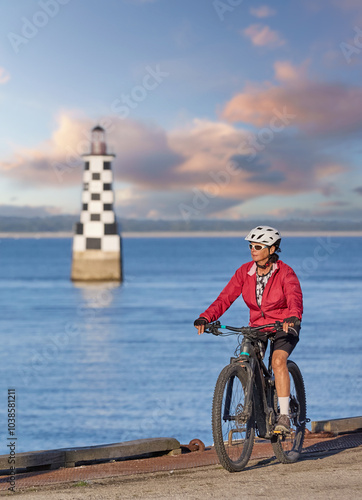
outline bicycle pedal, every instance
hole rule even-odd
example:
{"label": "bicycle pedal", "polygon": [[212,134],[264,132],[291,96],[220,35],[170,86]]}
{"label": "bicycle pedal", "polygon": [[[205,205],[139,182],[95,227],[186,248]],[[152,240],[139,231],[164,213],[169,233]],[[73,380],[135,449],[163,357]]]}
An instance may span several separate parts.
{"label": "bicycle pedal", "polygon": [[275,430],[272,432],[276,435],[286,437],[290,437],[292,433],[292,431],[287,431]]}

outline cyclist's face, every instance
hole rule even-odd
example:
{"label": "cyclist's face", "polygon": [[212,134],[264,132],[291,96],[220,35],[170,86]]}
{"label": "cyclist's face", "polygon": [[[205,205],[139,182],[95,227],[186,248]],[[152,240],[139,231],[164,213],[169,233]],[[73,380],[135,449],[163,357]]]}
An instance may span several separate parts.
{"label": "cyclist's face", "polygon": [[[267,247],[260,250],[255,250],[255,248],[251,248],[251,255],[252,259],[256,262],[261,262],[265,260],[266,261],[273,252],[274,254],[275,247],[273,246],[271,247]],[[256,245],[259,243],[255,242],[251,242],[251,243]]]}

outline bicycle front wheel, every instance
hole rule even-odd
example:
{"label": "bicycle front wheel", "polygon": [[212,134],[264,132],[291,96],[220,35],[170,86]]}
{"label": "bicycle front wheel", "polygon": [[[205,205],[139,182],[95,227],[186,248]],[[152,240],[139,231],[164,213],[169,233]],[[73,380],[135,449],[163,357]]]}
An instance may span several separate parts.
{"label": "bicycle front wheel", "polygon": [[302,375],[297,365],[292,361],[288,360],[287,365],[289,373],[290,381],[289,414],[291,426],[291,433],[283,435],[273,436],[272,441],[273,450],[278,460],[283,463],[293,463],[298,460],[302,449],[304,438],[306,422],[306,400],[304,383]]}
{"label": "bicycle front wheel", "polygon": [[221,465],[227,470],[231,472],[238,472],[244,469],[250,457],[253,448],[255,432],[255,422],[252,398],[248,409],[245,405],[245,401],[247,382],[248,377],[245,369],[236,363],[227,366],[221,371],[216,384],[214,392],[212,414],[212,429],[215,449]]}

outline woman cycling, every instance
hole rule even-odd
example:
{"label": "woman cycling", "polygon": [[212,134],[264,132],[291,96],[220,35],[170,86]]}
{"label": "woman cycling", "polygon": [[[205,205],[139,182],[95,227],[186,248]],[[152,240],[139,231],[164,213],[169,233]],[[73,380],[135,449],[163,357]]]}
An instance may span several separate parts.
{"label": "woman cycling", "polygon": [[298,279],[291,267],[279,260],[281,236],[277,230],[268,226],[258,226],[250,231],[245,240],[249,241],[252,261],[241,266],[234,275],[215,301],[193,322],[199,334],[203,333],[206,324],[217,320],[241,294],[250,311],[250,326],[257,326],[278,321],[282,321],[282,328],[275,336],[272,364],[274,374],[280,412],[275,430],[290,432],[289,409],[290,381],[287,366],[287,359],[298,342],[303,309],[303,301],[301,287]]}

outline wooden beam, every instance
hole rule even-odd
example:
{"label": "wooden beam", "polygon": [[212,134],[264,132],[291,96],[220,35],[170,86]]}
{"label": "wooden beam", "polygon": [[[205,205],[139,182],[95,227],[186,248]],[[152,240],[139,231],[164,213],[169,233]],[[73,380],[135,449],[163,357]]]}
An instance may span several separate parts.
{"label": "wooden beam", "polygon": [[168,453],[173,450],[180,448],[180,444],[175,438],[153,438],[151,439],[145,439],[113,444],[88,447],[67,449],[66,452],[66,461],[65,466],[70,467],[75,465],[97,460],[107,460],[122,459],[146,455],[150,455],[158,453]]}
{"label": "wooden beam", "polygon": [[339,434],[343,433],[354,432],[362,429],[362,417],[352,417],[348,418],[338,419],[319,421],[312,421],[312,433],[327,432],[331,432],[335,434]]}
{"label": "wooden beam", "polygon": [[[17,470],[22,469],[32,470],[37,469],[67,467],[71,467],[77,464],[84,464],[88,462],[113,460],[122,459],[130,459],[143,456],[151,456],[157,454],[166,454],[180,449],[180,445],[179,441],[173,438],[150,438],[119,443],[104,445],[85,447],[38,451],[19,453],[15,454],[15,466]],[[9,459],[9,455],[0,455],[0,471],[10,471]]]}

